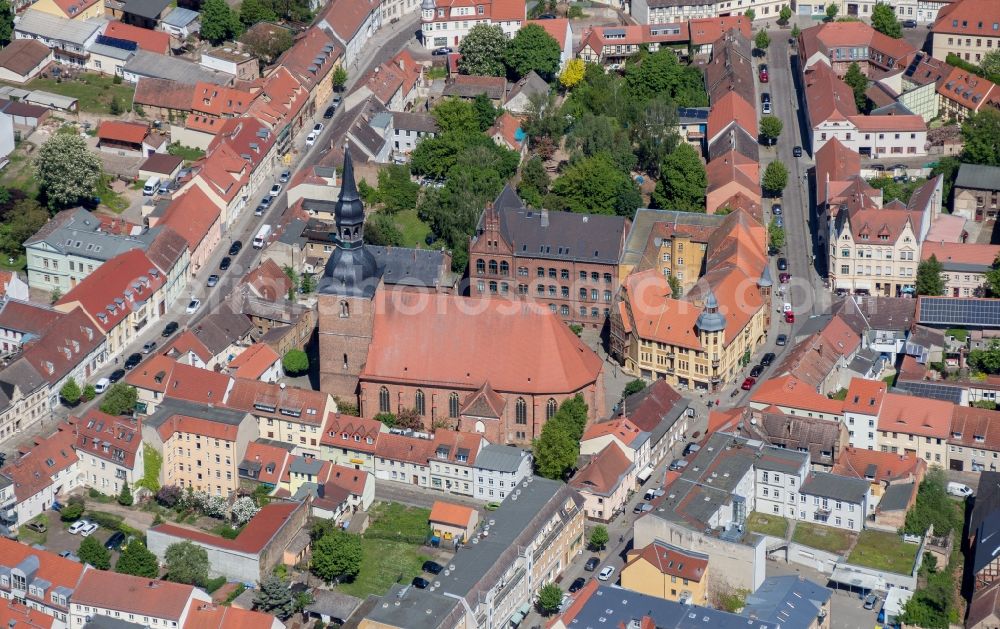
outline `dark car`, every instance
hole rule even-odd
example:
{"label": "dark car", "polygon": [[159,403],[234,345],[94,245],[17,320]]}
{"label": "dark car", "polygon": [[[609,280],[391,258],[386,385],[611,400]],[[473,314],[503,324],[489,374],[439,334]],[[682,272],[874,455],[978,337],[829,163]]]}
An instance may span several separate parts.
{"label": "dark car", "polygon": [[779,274],[779,280],[781,284],[788,283],[790,280],[791,276],[788,272],[783,272]]}
{"label": "dark car", "polygon": [[583,588],[586,583],[586,579],[583,577],[577,577],[572,583],[568,591],[573,594]]}
{"label": "dark car", "polygon": [[231,257],[224,257],[220,262],[219,269],[223,271],[227,270],[231,264]]}
{"label": "dark car", "polygon": [[242,241],[236,239],[232,244],[229,250],[229,255],[234,256],[238,254],[241,250],[243,245]]}
{"label": "dark car", "polygon": [[787,270],[787,262],[786,258],[781,257],[783,258],[779,258],[777,262],[777,266],[778,270],[783,271]]}
{"label": "dark car", "polygon": [[802,157],[803,153],[802,147],[800,146],[795,146],[793,149],[793,156],[796,157]]}
{"label": "dark car", "polygon": [[428,580],[421,577],[414,577],[412,581],[412,585],[417,588],[422,589],[426,589],[431,584]]}
{"label": "dark car", "polygon": [[425,561],[422,567],[422,571],[434,574],[439,574],[443,570],[443,566],[436,562],[432,561]]}
{"label": "dark car", "polygon": [[123,532],[119,531],[111,535],[105,543],[104,545],[107,550],[119,550],[126,540],[126,536]]}
{"label": "dark car", "polygon": [[771,101],[771,97],[769,93],[767,92],[763,92],[760,97],[761,103],[770,103]]}
{"label": "dark car", "polygon": [[446,55],[453,52],[453,49],[449,47],[440,47],[435,49],[432,53],[432,55]]}
{"label": "dark car", "polygon": [[138,353],[133,353],[125,360],[124,367],[126,370],[131,369],[138,365],[142,360],[142,354]]}
{"label": "dark car", "polygon": [[324,111],[323,118],[328,120],[332,118],[335,114],[336,108],[332,106],[330,106]]}
{"label": "dark car", "polygon": [[907,28],[916,28],[917,26],[917,20],[908,19],[907,20],[903,20],[901,23],[902,27]]}
{"label": "dark car", "polygon": [[599,558],[595,556],[590,557],[585,564],[584,569],[587,571],[594,571],[598,566],[600,562]]}
{"label": "dark car", "polygon": [[760,364],[766,367],[770,365],[776,357],[774,353],[768,352],[762,356]]}
{"label": "dark car", "polygon": [[556,19],[556,15],[548,13],[547,14],[543,14],[538,17],[538,19]]}
{"label": "dark car", "polygon": [[756,379],[752,377],[747,377],[744,381],[741,386],[742,389],[748,391],[755,385]]}
{"label": "dark car", "polygon": [[112,372],[108,377],[109,382],[112,383],[118,382],[120,380],[126,375],[125,369],[119,369]]}
{"label": "dark car", "polygon": [[776,338],[776,345],[779,346],[785,346],[787,342],[787,335],[783,334],[779,334]]}
{"label": "dark car", "polygon": [[750,376],[754,378],[758,377],[763,373],[764,369],[763,365],[758,364],[753,367],[750,372]]}
{"label": "dark car", "polygon": [[161,336],[165,338],[168,337],[177,331],[178,327],[178,323],[171,320],[164,328],[161,334]]}

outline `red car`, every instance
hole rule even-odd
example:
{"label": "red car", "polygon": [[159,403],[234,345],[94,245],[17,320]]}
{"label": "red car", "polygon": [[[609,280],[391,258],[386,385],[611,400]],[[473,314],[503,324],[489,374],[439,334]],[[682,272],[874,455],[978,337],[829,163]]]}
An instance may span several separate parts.
{"label": "red car", "polygon": [[766,64],[761,64],[759,67],[759,79],[761,83],[767,83],[769,79],[768,76],[768,69]]}
{"label": "red car", "polygon": [[793,312],[791,311],[786,311],[784,314],[784,318],[786,323],[794,323],[795,321],[795,316]]}
{"label": "red car", "polygon": [[781,283],[787,283],[790,281],[790,277],[791,277],[789,273],[782,273],[779,275],[779,279]]}
{"label": "red car", "polygon": [[747,377],[742,384],[741,388],[748,391],[755,385],[756,379],[752,377]]}

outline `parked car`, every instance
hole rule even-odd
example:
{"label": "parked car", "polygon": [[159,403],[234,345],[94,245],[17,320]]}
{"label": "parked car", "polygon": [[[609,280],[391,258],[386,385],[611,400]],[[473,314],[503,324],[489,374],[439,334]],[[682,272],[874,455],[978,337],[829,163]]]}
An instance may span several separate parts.
{"label": "parked car", "polygon": [[781,228],[783,227],[783,217],[779,215],[774,217],[774,219],[776,227]]}
{"label": "parked car", "polygon": [[684,459],[677,459],[672,461],[669,467],[670,471],[678,471],[682,470],[688,466],[688,462]]}
{"label": "parked car", "polygon": [[795,317],[794,312],[790,311],[786,311],[784,314],[784,319],[786,323],[790,323],[790,324],[795,322]]}
{"label": "parked car", "polygon": [[[75,522],[68,528],[68,532],[74,535],[80,533],[84,529],[90,526],[91,524],[88,520],[82,519]],[[32,523],[27,526],[31,527]],[[43,530],[44,533],[44,527]]]}
{"label": "parked car", "polygon": [[260,204],[255,208],[254,215],[257,216],[262,216],[267,208],[267,206]]}
{"label": "parked car", "polygon": [[585,564],[584,569],[591,572],[594,571],[599,564],[600,561],[598,557],[592,555]]}
{"label": "parked car", "polygon": [[422,567],[422,571],[434,574],[439,574],[443,570],[443,566],[437,562],[431,561],[425,561]]}
{"label": "parked car", "polygon": [[313,132],[310,132],[307,137],[305,143],[305,147],[312,147],[315,143],[317,138],[317,134]]}
{"label": "parked car", "polygon": [[170,336],[177,331],[178,327],[178,322],[172,321],[165,326],[161,334],[161,337],[165,338]]}
{"label": "parked car", "polygon": [[332,118],[335,114],[336,108],[332,106],[330,106],[324,111],[323,118],[328,120]]}
{"label": "parked car", "polygon": [[194,314],[200,308],[201,302],[199,299],[192,299],[189,303],[186,308],[186,314]]}
{"label": "parked car", "polygon": [[770,103],[771,101],[771,97],[769,93],[767,92],[762,92],[760,96],[761,103]]}
{"label": "parked car", "polygon": [[[36,521],[34,522],[30,522],[25,526],[29,529],[39,533],[44,533],[47,531],[47,527],[45,523]],[[75,532],[71,530],[70,532],[75,534]]]}
{"label": "parked car", "polygon": [[412,585],[417,588],[421,589],[425,589],[430,586],[430,582],[428,580],[421,577],[414,577],[412,581]]}
{"label": "parked car", "polygon": [[702,448],[699,444],[692,442],[686,445],[683,451],[683,456],[687,456],[692,453],[697,453]]}
{"label": "parked car", "polygon": [[152,340],[146,342],[143,347],[142,352],[144,354],[149,354],[154,351],[157,346],[157,342]]}
{"label": "parked car", "polygon": [[779,271],[783,271],[787,270],[788,267],[786,258],[783,257],[778,259],[777,263],[777,267]]}
{"label": "parked car", "polygon": [[572,583],[568,591],[573,594],[583,588],[587,581],[584,577],[577,577]]}
{"label": "parked car", "polygon": [[312,131],[318,135],[323,129],[324,127],[323,123],[315,123]]}
{"label": "parked car", "polygon": [[274,197],[280,194],[283,188],[280,183],[276,183],[272,185],[272,186],[269,192],[270,197]]}
{"label": "parked car", "polygon": [[639,502],[633,509],[633,514],[639,514],[644,513],[652,510],[653,506],[645,502]]}
{"label": "parked car", "polygon": [[235,240],[232,244],[229,250],[229,256],[235,256],[241,251],[243,244],[241,240]]}
{"label": "parked car", "polygon": [[223,271],[227,270],[231,265],[232,259],[229,256],[222,258],[220,262],[219,269]]}
{"label": "parked car", "polygon": [[901,24],[903,28],[916,28],[917,26],[917,21],[912,19],[902,20]]}
{"label": "parked car", "polygon": [[772,107],[770,101],[762,102],[761,111],[763,115],[772,115]]}
{"label": "parked car", "polygon": [[753,377],[748,377],[742,382],[741,389],[748,391],[752,389],[756,382],[756,379]]}
{"label": "parked car", "polygon": [[107,550],[118,550],[122,547],[126,540],[126,536],[122,531],[117,531],[108,538],[104,545]]}
{"label": "parked car", "polygon": [[768,352],[763,355],[761,359],[761,364],[768,367],[772,363],[776,356],[773,352]]}
{"label": "parked car", "polygon": [[100,394],[107,390],[111,383],[108,378],[104,377],[105,378],[101,378],[95,383],[94,388],[95,393]]}
{"label": "parked car", "polygon": [[802,157],[803,153],[802,147],[800,146],[795,146],[793,149],[793,156],[799,158],[797,157]]}
{"label": "parked car", "polygon": [[213,274],[208,277],[206,282],[206,286],[210,288],[214,287],[219,283],[220,278],[217,274]]}
{"label": "parked car", "polygon": [[964,484],[955,482],[949,482],[947,486],[947,493],[951,495],[964,498],[970,496],[974,493],[970,487]]}
{"label": "parked car", "polygon": [[771,210],[773,215],[778,216],[782,215],[782,208],[781,204],[777,203],[775,203],[774,205],[773,203]]}
{"label": "parked car", "polygon": [[125,369],[119,369],[114,371],[108,376],[108,380],[113,384],[117,382],[123,378],[126,374]]}
{"label": "parked car", "polygon": [[868,610],[872,610],[879,601],[879,596],[873,593],[870,593],[865,597],[864,602],[864,609]]}
{"label": "parked car", "polygon": [[273,201],[273,196],[269,195],[262,198],[259,205],[262,207],[267,208],[270,206]]}
{"label": "parked car", "polygon": [[125,360],[124,367],[126,370],[131,369],[138,365],[142,360],[142,354],[138,353],[133,353]]}
{"label": "parked car", "polygon": [[787,342],[787,335],[783,334],[779,334],[776,338],[776,345],[779,346],[785,346]]}
{"label": "parked car", "polygon": [[432,55],[446,55],[452,53],[453,49],[449,47],[440,47],[435,49],[432,53]]}
{"label": "parked car", "polygon": [[768,68],[766,64],[759,64],[759,79],[761,83],[766,83],[769,81]]}
{"label": "parked car", "polygon": [[648,502],[663,494],[662,490],[658,488],[653,488],[646,491],[644,495],[644,500]]}
{"label": "parked car", "polygon": [[289,170],[285,170],[280,174],[279,178],[279,182],[282,183],[286,183],[290,180],[291,176],[291,172]]}
{"label": "parked car", "polygon": [[753,367],[750,372],[750,376],[753,378],[757,378],[763,373],[764,369],[763,365],[758,364]]}
{"label": "parked car", "polygon": [[607,566],[598,574],[598,579],[602,581],[608,581],[612,577],[615,572],[615,568],[612,566]]}
{"label": "parked car", "polygon": [[779,274],[779,279],[780,283],[788,283],[790,280],[791,275],[787,272],[783,272]]}

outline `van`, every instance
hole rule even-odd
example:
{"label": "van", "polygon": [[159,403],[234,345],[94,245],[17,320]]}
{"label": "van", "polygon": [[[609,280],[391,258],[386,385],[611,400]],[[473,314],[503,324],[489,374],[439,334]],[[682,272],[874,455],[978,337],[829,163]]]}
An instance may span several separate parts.
{"label": "van", "polygon": [[146,182],[143,188],[143,196],[152,196],[156,193],[160,186],[161,182],[160,178],[156,176],[151,176]]}
{"label": "van", "polygon": [[106,391],[111,384],[108,378],[105,377],[98,380],[94,387],[96,393],[100,394]]}
{"label": "van", "polygon": [[974,493],[970,487],[964,484],[955,482],[949,482],[946,489],[947,493],[951,495],[964,498],[970,496]]}
{"label": "van", "polygon": [[252,242],[252,246],[256,249],[261,249],[267,244],[267,240],[271,233],[271,226],[268,224],[264,224],[259,229]]}

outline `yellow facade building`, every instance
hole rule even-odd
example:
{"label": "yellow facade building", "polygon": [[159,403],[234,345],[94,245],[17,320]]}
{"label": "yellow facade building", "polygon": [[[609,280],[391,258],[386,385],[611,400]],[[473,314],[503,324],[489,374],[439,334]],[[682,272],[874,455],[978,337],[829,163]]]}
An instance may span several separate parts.
{"label": "yellow facade building", "polygon": [[703,606],[707,600],[709,577],[709,555],[680,548],[660,541],[655,541],[647,546],[629,551],[627,561],[621,572],[621,584],[623,588],[672,601],[683,601]]}

